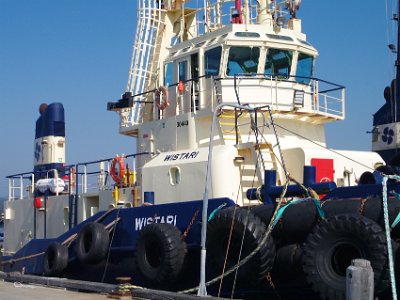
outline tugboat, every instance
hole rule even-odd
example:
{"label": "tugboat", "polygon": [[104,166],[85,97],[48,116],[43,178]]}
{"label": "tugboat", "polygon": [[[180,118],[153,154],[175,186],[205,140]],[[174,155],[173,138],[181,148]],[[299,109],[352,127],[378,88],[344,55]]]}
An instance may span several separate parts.
{"label": "tugboat", "polygon": [[[394,182],[381,184],[384,174],[375,170],[384,165],[384,160],[375,152],[327,149],[324,127],[326,123],[345,119],[345,86],[312,77],[318,53],[301,30],[301,21],[296,15],[300,0],[261,1],[255,6],[246,0],[219,0],[203,2],[205,6],[190,8],[185,0],[138,1],[138,22],[127,89],[119,101],[107,103],[107,110],[119,113],[119,133],[135,138],[137,153],[69,165],[65,161],[65,133],[64,108],[61,103],[41,104],[36,125],[34,171],[9,176],[9,197],[4,210],[4,243],[2,265],[5,272],[18,271],[31,274],[105,282],[113,282],[117,276],[129,276],[137,284],[152,288],[245,298],[259,294],[271,288],[273,280],[288,286],[295,269],[305,279],[317,298],[344,300],[346,269],[354,258],[369,259],[374,272],[374,285],[378,296],[389,288],[391,264],[387,263],[392,247],[390,241],[400,237],[397,219],[400,207],[396,197],[400,191],[400,185]],[[389,222],[394,227],[390,232],[382,227]]]}
{"label": "tugboat", "polygon": [[372,142],[372,150],[380,154],[388,166],[385,169],[385,171],[392,174],[397,173],[400,166],[400,161],[399,150],[400,144],[399,135],[400,105],[399,107],[400,95],[399,91],[400,89],[400,54],[398,49],[400,49],[400,26],[399,21],[400,9],[400,5],[398,5],[398,14],[394,16],[394,20],[397,21],[397,45],[392,44],[388,45],[389,49],[396,54],[395,68],[396,70],[396,77],[392,80],[391,84],[384,89],[384,94],[385,104],[374,114],[373,119]]}

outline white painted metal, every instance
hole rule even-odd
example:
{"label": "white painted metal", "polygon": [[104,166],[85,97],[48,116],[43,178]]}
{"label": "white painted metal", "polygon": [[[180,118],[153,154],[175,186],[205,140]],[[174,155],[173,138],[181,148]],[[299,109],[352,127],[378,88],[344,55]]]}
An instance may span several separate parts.
{"label": "white painted metal", "polygon": [[[34,166],[46,164],[61,163],[65,163],[65,138],[58,136],[44,136],[46,137],[37,138],[35,141],[35,154],[37,155],[34,160]],[[40,151],[36,150],[40,148]]]}

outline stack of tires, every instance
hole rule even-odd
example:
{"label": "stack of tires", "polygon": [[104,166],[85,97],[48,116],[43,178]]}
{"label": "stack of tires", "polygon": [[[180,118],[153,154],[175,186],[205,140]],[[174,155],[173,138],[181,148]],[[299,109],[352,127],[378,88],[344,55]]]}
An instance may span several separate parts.
{"label": "stack of tires", "polygon": [[[110,240],[109,233],[103,224],[94,222],[88,222],[80,229],[75,242],[74,253],[79,264],[96,264],[105,259],[109,250]],[[53,242],[48,246],[43,259],[43,269],[44,275],[52,277],[58,277],[62,275],[66,272],[69,261],[75,258],[70,258],[68,245],[57,242]]]}
{"label": "stack of tires", "polygon": [[[312,199],[288,206],[273,231],[273,235],[277,248],[277,252],[273,274],[276,280],[283,281],[282,286],[295,285],[299,283],[308,285],[321,299],[345,299],[346,281],[346,270],[353,259],[358,258],[369,260],[374,272],[374,278],[375,294],[382,297],[390,288],[390,276],[388,266],[388,252],[386,242],[386,235],[383,229],[383,221],[382,200],[378,198],[369,198],[365,199],[355,199],[329,200],[321,204],[324,214],[322,219]],[[268,225],[275,207],[262,204],[251,211]],[[395,199],[389,199],[389,218],[392,223],[400,210],[399,200]],[[393,249],[396,257],[398,248],[396,239],[400,238],[398,225],[391,232]]]}
{"label": "stack of tires", "polygon": [[262,281],[265,282],[267,275],[273,268],[275,257],[275,244],[272,236],[266,234],[266,226],[261,219],[252,213],[249,208],[230,207],[219,212],[209,221],[207,232],[207,268],[210,272],[209,277],[214,278],[223,274],[220,285],[224,284],[226,290],[231,292],[233,282],[235,287],[246,286],[254,287]]}

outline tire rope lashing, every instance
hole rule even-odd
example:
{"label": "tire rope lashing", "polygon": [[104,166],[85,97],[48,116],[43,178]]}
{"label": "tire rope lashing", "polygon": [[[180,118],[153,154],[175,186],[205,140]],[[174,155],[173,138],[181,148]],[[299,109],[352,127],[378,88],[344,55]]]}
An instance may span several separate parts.
{"label": "tire rope lashing", "polygon": [[[206,281],[206,286],[210,286],[210,285],[219,281],[224,276],[226,276],[232,273],[237,269],[246,264],[249,260],[253,258],[255,254],[259,251],[262,246],[267,240],[269,237],[271,233],[273,228],[272,227],[273,220],[275,219],[277,213],[283,202],[284,197],[286,193],[289,182],[290,181],[286,181],[284,188],[281,194],[273,215],[265,233],[264,234],[258,246],[246,257],[237,264],[233,266],[227,271],[222,275],[218,276],[207,282]],[[192,293],[197,291],[199,286],[195,286],[197,287],[177,292],[180,293]]]}
{"label": "tire rope lashing", "polygon": [[400,176],[392,175],[384,175],[382,183],[383,187],[383,208],[386,239],[388,251],[388,257],[390,276],[391,285],[392,293],[393,300],[397,300],[397,296],[395,276],[394,268],[393,253],[392,245],[391,241],[390,232],[390,228],[388,211],[387,196],[387,183],[388,179],[394,179],[399,182],[400,180]]}
{"label": "tire rope lashing", "polygon": [[[266,231],[259,244],[250,254],[241,261],[227,271],[211,280],[206,283],[206,287],[220,280],[224,277],[236,271],[240,267],[245,264],[259,251],[261,247],[267,240],[271,233],[273,229],[273,223],[283,202],[283,200],[290,182],[289,178],[283,158],[282,152],[280,147],[279,138],[276,130],[274,121],[272,117],[272,113],[269,106],[267,105],[271,120],[271,124],[273,125],[274,132],[276,139],[281,158],[281,165],[285,172],[286,181],[278,202],[272,217]],[[198,287],[194,287],[194,288],[181,291],[178,293],[189,293],[197,291]],[[260,129],[256,126],[252,128],[254,128],[256,133]],[[261,114],[264,119],[264,114]],[[263,125],[267,124],[265,121]],[[258,135],[257,133],[256,137],[257,139]],[[262,136],[264,138],[263,133]],[[258,145],[258,138],[257,143]]]}
{"label": "tire rope lashing", "polygon": [[[218,292],[218,298],[219,296],[221,291],[224,278],[228,254],[233,230],[236,211],[236,207],[235,207],[233,215],[233,217],[229,234],[228,244],[227,246],[226,253],[223,266],[222,271],[219,289]],[[211,220],[217,212],[223,208],[226,204],[223,204],[218,207],[212,212],[211,213],[208,219],[208,221],[212,221]],[[239,195],[241,191],[242,182],[240,181],[238,188],[236,199],[236,204],[237,204],[239,196]],[[254,173],[253,174],[252,183],[252,187],[254,187],[256,173],[256,169],[258,165],[258,160],[257,160]],[[250,127],[248,134],[248,143],[250,140],[250,135],[252,130]],[[243,173],[244,169],[243,165],[240,172],[240,177],[242,178]],[[235,277],[234,281],[236,282],[236,278],[238,269],[236,269]],[[233,286],[232,291],[234,291],[234,287]]]}
{"label": "tire rope lashing", "polygon": [[[43,251],[37,253],[25,256],[19,258],[2,261],[1,260],[0,265],[13,264],[22,261],[34,258],[45,254],[47,252]],[[63,241],[61,244],[66,246],[69,247],[74,240],[76,240],[78,233],[74,233]],[[106,217],[113,211],[116,209],[114,208],[107,211],[101,216],[93,222],[97,223],[101,221]],[[109,229],[113,226],[117,224],[119,222],[120,218],[118,218],[105,226],[105,229]]]}
{"label": "tire rope lashing", "polygon": [[[251,124],[248,135],[250,140],[250,135],[251,131],[253,131],[255,138],[258,151],[258,158],[256,162],[255,169],[253,176],[252,187],[254,186],[256,171],[259,166],[260,158],[263,169],[265,170],[264,159],[262,153],[259,138],[259,134],[266,143],[263,132],[261,132],[256,123],[257,119],[257,111],[255,111],[255,119],[251,113],[250,114]],[[225,273],[225,269],[230,246],[230,242],[232,237],[232,232],[234,225],[235,219],[233,216],[232,220],[231,227],[229,235],[229,239],[225,257],[221,279],[218,292],[218,298],[221,292],[224,276],[231,274],[229,273]],[[276,131],[274,126],[274,132],[276,137],[278,148],[280,152],[281,156],[281,162],[278,157],[277,159],[285,172],[286,179],[288,179],[289,175],[286,171],[286,168],[283,159],[282,153],[280,147],[279,139]],[[240,258],[243,250],[243,246],[245,234],[245,229],[242,235],[237,264],[238,266],[240,263]],[[234,270],[235,272],[232,290],[231,293],[231,299],[235,291],[238,273],[239,267]],[[250,211],[248,206],[245,226],[247,226]],[[265,121],[265,117],[263,113],[261,113],[263,120],[263,126],[268,123]],[[259,201],[262,202],[259,188],[257,188]],[[274,123],[271,112],[268,106],[272,125]],[[277,157],[275,153],[271,150],[273,156]],[[235,217],[236,208],[234,211],[234,215]],[[259,244],[262,245],[263,241]],[[254,255],[257,253],[255,251]],[[240,191],[240,185],[239,188]],[[260,249],[260,247],[257,248]]]}
{"label": "tire rope lashing", "polygon": [[[113,242],[116,230],[115,229],[117,228],[113,228],[114,229],[110,240],[109,247],[105,264],[104,271],[103,273],[101,282],[103,283],[105,279],[106,274],[109,262],[110,255],[111,251],[111,247]],[[120,208],[118,208],[116,215],[115,223],[115,227],[116,227],[117,222],[120,218],[119,219]]]}

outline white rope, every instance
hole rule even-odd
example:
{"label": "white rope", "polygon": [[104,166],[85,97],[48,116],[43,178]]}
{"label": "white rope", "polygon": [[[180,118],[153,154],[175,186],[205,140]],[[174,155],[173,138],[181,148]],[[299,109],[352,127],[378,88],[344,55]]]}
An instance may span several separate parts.
{"label": "white rope", "polygon": [[395,279],[394,269],[393,254],[391,239],[390,234],[390,228],[388,212],[387,195],[387,180],[390,179],[394,179],[398,181],[400,181],[400,176],[390,175],[384,175],[382,183],[383,187],[383,204],[384,220],[386,236],[386,239],[388,251],[388,258],[390,274],[391,285],[392,293],[393,300],[397,300],[396,284]]}

